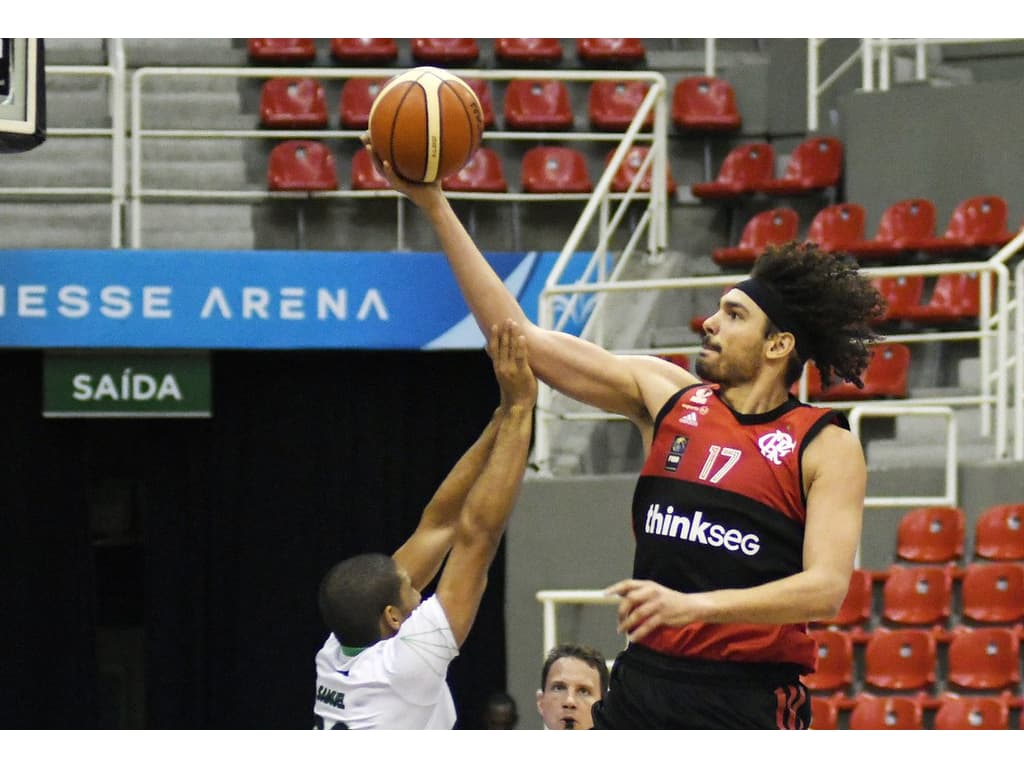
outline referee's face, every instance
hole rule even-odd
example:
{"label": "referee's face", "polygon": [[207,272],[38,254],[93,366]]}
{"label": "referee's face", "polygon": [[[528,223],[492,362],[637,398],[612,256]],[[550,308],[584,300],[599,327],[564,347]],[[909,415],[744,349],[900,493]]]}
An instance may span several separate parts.
{"label": "referee's face", "polygon": [[547,729],[558,730],[581,730],[593,728],[591,705],[600,698],[601,684],[599,671],[580,659],[568,656],[557,659],[549,669],[544,690],[538,692],[537,700],[538,708]]}

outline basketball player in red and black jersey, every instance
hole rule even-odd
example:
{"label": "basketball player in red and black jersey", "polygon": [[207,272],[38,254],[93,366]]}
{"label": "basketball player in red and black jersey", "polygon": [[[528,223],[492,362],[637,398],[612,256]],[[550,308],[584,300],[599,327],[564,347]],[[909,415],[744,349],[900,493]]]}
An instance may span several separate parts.
{"label": "basketball player in red and black jersey", "polygon": [[798,676],[815,668],[816,650],[805,624],[834,616],[846,594],[861,531],[866,472],[863,450],[840,413],[803,404],[789,394],[806,361],[815,360],[826,386],[834,377],[858,384],[870,357],[871,322],[883,313],[884,301],[851,259],[796,242],[768,249],[756,262],[750,276],[723,294],[716,312],[704,322],[704,344],[695,367],[700,378],[658,356],[616,355],[580,338],[533,325],[467,234],[438,184],[407,184],[382,166],[392,185],[411,199],[431,222],[462,292],[481,330],[511,316],[525,332],[532,368],[542,381],[574,399],[629,418],[640,431],[647,456],[637,484],[632,511],[636,550],[632,577],[607,589],[620,597],[619,628],[630,642],[614,663],[608,693],[592,707],[595,728],[808,728],[810,701]]}

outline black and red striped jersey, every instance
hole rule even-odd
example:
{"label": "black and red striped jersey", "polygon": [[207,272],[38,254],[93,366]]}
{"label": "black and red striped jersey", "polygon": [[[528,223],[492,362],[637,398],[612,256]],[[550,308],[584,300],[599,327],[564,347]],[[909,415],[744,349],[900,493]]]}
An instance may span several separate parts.
{"label": "black and red striped jersey", "polygon": [[[802,449],[829,423],[849,428],[844,416],[833,410],[809,406],[792,397],[773,411],[761,414],[739,414],[720,398],[717,385],[701,383],[685,388],[671,398],[657,416],[652,447],[639,476],[633,499],[632,516],[636,547],[633,577],[654,581],[682,593],[752,587],[802,571],[802,554],[806,507],[801,471]],[[672,656],[756,662],[787,662],[814,670],[816,647],[803,625],[693,623],[679,628],[658,628],[640,642],[654,650]]]}

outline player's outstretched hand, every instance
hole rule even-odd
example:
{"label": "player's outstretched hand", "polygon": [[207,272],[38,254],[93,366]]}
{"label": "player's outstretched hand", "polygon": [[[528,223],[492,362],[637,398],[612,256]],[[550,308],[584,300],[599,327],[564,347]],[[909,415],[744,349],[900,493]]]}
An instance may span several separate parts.
{"label": "player's outstretched hand", "polygon": [[389,163],[381,160],[373,150],[369,132],[362,133],[360,139],[370,155],[376,168],[388,181],[392,188],[409,198],[415,204],[422,207],[428,200],[442,193],[440,180],[431,183],[411,182],[397,175]]}
{"label": "player's outstretched hand", "polygon": [[501,406],[506,409],[516,405],[526,408],[532,408],[536,402],[537,392],[537,381],[528,362],[526,339],[515,321],[508,319],[500,326],[493,324],[488,342],[488,354],[490,355],[501,393]]}

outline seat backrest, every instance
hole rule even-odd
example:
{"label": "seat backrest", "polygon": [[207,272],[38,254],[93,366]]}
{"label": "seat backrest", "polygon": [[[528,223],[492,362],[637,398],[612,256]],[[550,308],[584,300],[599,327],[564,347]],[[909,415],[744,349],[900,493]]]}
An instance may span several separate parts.
{"label": "seat backrest", "polygon": [[275,77],[266,81],[261,88],[260,109],[260,123],[265,127],[274,127],[304,129],[325,128],[328,121],[324,86],[315,79],[306,77]]}
{"label": "seat backrest", "polygon": [[953,563],[962,558],[965,538],[965,514],[961,508],[948,506],[925,506],[912,509],[903,514],[897,527],[896,556],[906,561],[925,564]]}
{"label": "seat backrest", "polygon": [[900,275],[873,278],[872,282],[886,302],[886,310],[880,320],[899,319],[906,317],[908,308],[920,306],[924,285],[924,275]]}
{"label": "seat backrest", "polygon": [[939,730],[1004,730],[1009,728],[1009,707],[1006,701],[997,696],[960,696],[950,695],[942,698],[935,713],[932,729]]}
{"label": "seat backrest", "polygon": [[559,130],[571,128],[573,124],[573,113],[567,86],[565,81],[550,79],[516,79],[510,81],[506,88],[504,99],[504,115],[506,127],[513,130]]}
{"label": "seat backrest", "polygon": [[351,185],[353,190],[373,190],[390,188],[390,182],[379,172],[374,164],[369,152],[365,147],[359,147],[353,155],[351,165]]}
{"label": "seat backrest", "polygon": [[268,188],[273,191],[300,191],[333,190],[338,188],[338,183],[334,156],[323,142],[304,140],[291,140],[280,143],[270,151],[268,166]]}
{"label": "seat backrest", "polygon": [[930,687],[935,681],[937,661],[937,645],[935,637],[930,630],[909,628],[905,629],[875,629],[866,642],[864,652],[864,683],[879,689],[895,691],[922,691]]}
{"label": "seat backrest", "polygon": [[921,702],[914,698],[895,696],[857,696],[850,714],[849,728],[853,730],[923,730],[923,708]]}
{"label": "seat backrest", "polygon": [[312,62],[316,57],[316,49],[315,38],[248,38],[247,43],[248,57],[255,62],[271,64],[296,64]]}
{"label": "seat backrest", "polygon": [[563,48],[559,38],[494,38],[494,53],[497,61],[502,64],[523,65],[553,65],[559,63],[563,57]]}
{"label": "seat backrest", "polygon": [[994,195],[982,195],[963,200],[955,208],[947,225],[944,236],[948,238],[959,240],[990,237],[999,237],[1005,235],[1008,218],[1007,202],[1004,198]]}
{"label": "seat backrest", "polygon": [[507,192],[507,182],[504,172],[501,157],[495,150],[487,147],[479,147],[459,171],[443,179],[442,184],[444,189],[452,191],[500,192]]}
{"label": "seat backrest", "polygon": [[817,643],[817,660],[815,672],[801,676],[801,681],[812,691],[836,691],[847,688],[853,682],[854,666],[853,642],[849,634],[841,630],[823,629],[810,629],[809,634]]}
{"label": "seat backrest", "polygon": [[855,203],[840,203],[824,207],[814,215],[808,230],[806,239],[829,251],[841,251],[863,240],[865,235],[865,210],[862,205]]}
{"label": "seat backrest", "polygon": [[820,371],[812,360],[807,367],[808,395],[810,399],[828,401],[878,399],[876,398],[903,398],[907,396],[908,388],[908,379],[911,357],[910,349],[907,345],[893,342],[874,344],[868,365],[861,375],[863,388],[857,388],[855,384],[844,381],[836,381],[834,376],[829,389],[823,389]]}
{"label": "seat backrest", "polygon": [[582,63],[592,65],[618,66],[630,64],[642,64],[646,56],[646,48],[640,38],[577,38],[576,49],[577,56]]}
{"label": "seat backrest", "polygon": [[977,317],[980,312],[980,281],[978,273],[947,273],[937,276],[928,304],[930,308],[940,310],[945,314],[954,315],[958,317]]}
{"label": "seat backrest", "polygon": [[910,198],[893,203],[883,212],[875,239],[899,245],[900,241],[912,241],[925,239],[935,236],[936,216],[934,203],[924,198]]}
{"label": "seat backrest", "polygon": [[872,616],[873,592],[871,572],[863,569],[854,569],[851,573],[850,583],[845,597],[836,615],[830,619],[821,621],[811,622],[812,627],[836,627],[847,628],[866,625]]}
{"label": "seat backrest", "polygon": [[[621,80],[623,81],[597,80],[590,85],[588,97],[588,113],[591,126],[603,130],[625,130],[634,118],[650,87],[648,83],[641,81]],[[644,129],[650,129],[653,125],[653,111],[647,115],[642,125]]]}
{"label": "seat backrest", "polygon": [[990,560],[1024,560],[1024,503],[1011,503],[994,505],[984,510],[978,517],[975,524],[975,541],[974,548],[976,556]]}
{"label": "seat backrest", "polygon": [[740,247],[759,249],[769,245],[782,244],[796,239],[799,231],[799,216],[794,209],[787,207],[779,207],[757,213],[751,217],[744,227],[739,243]]}
{"label": "seat backrest", "polygon": [[431,64],[444,65],[473,63],[478,59],[480,51],[476,38],[412,38],[410,46],[412,57],[419,64]]}
{"label": "seat backrest", "polygon": [[523,192],[540,193],[570,193],[589,192],[594,189],[584,155],[578,150],[569,147],[551,146],[532,147],[524,153],[521,163],[521,184]]}
{"label": "seat backrest", "polygon": [[340,124],[342,128],[352,130],[362,130],[368,127],[370,113],[374,100],[387,81],[386,78],[353,77],[345,81],[340,91],[339,106]]}
{"label": "seat backrest", "polygon": [[1024,619],[1024,564],[1012,562],[976,562],[968,563],[964,570],[961,582],[962,613],[965,619],[981,623],[1012,623]]}
{"label": "seat backrest", "polygon": [[833,730],[838,729],[838,707],[835,701],[831,698],[823,696],[811,696],[811,721],[810,728],[816,730]]}
{"label": "seat backrest", "polygon": [[893,566],[889,571],[882,590],[882,618],[888,622],[901,625],[933,625],[947,622],[951,614],[953,593],[953,577],[950,569],[937,566],[918,565],[911,567]]}
{"label": "seat backrest", "polygon": [[786,180],[798,180],[811,187],[827,187],[835,185],[841,176],[843,157],[843,143],[834,137],[821,136],[808,139],[796,146],[788,159],[783,175]]}
{"label": "seat backrest", "polygon": [[764,142],[755,142],[741,145],[730,150],[723,161],[718,173],[716,182],[737,183],[747,189],[759,182],[771,179],[774,169],[775,156],[772,145]]}
{"label": "seat backrest", "polygon": [[395,61],[398,56],[398,49],[396,39],[390,38],[333,38],[330,42],[330,50],[332,59],[340,64],[355,65],[387,64]]}
{"label": "seat backrest", "polygon": [[1020,681],[1020,656],[1018,635],[1014,629],[1003,627],[959,627],[952,632],[948,647],[948,662],[947,681],[964,689],[992,691],[1016,686]]}
{"label": "seat backrest", "polygon": [[672,120],[680,128],[688,130],[709,131],[730,131],[738,129],[742,124],[742,119],[738,109],[734,90],[731,84],[723,79],[710,76],[691,76],[679,80],[673,88],[671,111]]}
{"label": "seat backrest", "polygon": [[[650,149],[649,145],[634,145],[627,152],[613,178],[611,188],[613,192],[626,192],[639,171],[640,167],[649,153]],[[643,178],[637,186],[637,191],[650,192],[652,171],[649,167]],[[667,172],[667,192],[672,195],[676,190],[677,186],[669,168]],[[606,165],[610,162],[615,150],[611,150],[605,158]]]}
{"label": "seat backrest", "polygon": [[463,79],[476,94],[480,103],[483,112],[484,126],[487,129],[495,127],[495,112],[493,104],[493,93],[490,80],[474,77],[465,77]]}

